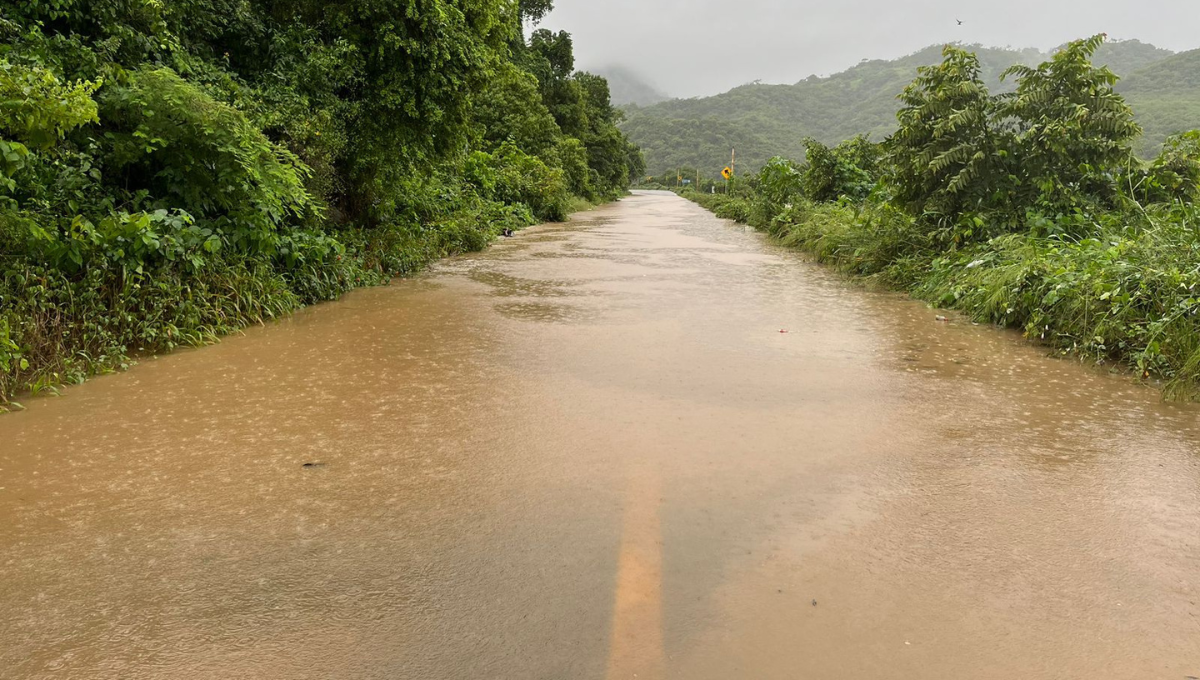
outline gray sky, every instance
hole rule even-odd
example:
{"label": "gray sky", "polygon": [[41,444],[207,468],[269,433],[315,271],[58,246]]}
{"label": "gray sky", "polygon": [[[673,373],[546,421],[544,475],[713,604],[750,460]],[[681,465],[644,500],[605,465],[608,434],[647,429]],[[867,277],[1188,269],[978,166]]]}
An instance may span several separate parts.
{"label": "gray sky", "polygon": [[1104,32],[1117,39],[1135,38],[1177,51],[1200,48],[1200,0],[555,0],[556,10],[542,23],[544,27],[573,33],[578,67],[587,69],[612,64],[626,65],[672,96],[710,95],[753,80],[791,83],[813,74],[826,75],[848,68],[864,58],[895,58],[932,44],[954,41],[1000,46],[1051,48],[1072,39]]}

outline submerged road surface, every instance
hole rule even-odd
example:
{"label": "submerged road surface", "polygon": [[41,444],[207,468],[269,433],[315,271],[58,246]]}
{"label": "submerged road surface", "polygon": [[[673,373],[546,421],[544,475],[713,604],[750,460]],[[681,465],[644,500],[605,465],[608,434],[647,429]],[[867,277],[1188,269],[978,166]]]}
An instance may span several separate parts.
{"label": "submerged road surface", "polygon": [[1017,336],[952,320],[902,297],[866,291],[672,195],[639,194],[565,224],[533,228],[489,251],[444,262],[425,275],[350,295],[206,349],[179,352],[31,403],[28,411],[0,417],[0,678],[755,679],[1182,679],[1200,675],[1200,407],[1160,404],[1158,393],[1024,345]]}

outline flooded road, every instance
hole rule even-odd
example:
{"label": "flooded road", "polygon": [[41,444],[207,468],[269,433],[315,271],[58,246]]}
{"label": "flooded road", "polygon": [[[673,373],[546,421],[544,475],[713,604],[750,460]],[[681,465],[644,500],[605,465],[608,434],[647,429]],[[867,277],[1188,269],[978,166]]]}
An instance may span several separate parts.
{"label": "flooded road", "polygon": [[563,224],[533,228],[485,253],[445,261],[425,275],[353,294],[208,348],[172,354],[29,404],[29,411],[0,417],[0,678],[394,678],[433,679],[1150,678],[1200,677],[1200,407],[1162,404],[1156,392],[1026,346],[1014,335],[961,322],[937,323],[934,310],[896,295],[865,291],[672,195],[640,194]]}

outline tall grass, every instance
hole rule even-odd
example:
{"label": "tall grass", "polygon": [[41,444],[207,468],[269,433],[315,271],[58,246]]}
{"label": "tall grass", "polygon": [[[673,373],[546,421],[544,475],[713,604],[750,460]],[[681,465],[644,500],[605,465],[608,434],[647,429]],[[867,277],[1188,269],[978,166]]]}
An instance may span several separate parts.
{"label": "tall grass", "polygon": [[1200,397],[1200,212],[1193,207],[1161,206],[1150,212],[1114,212],[1103,217],[1087,238],[1047,237],[1029,233],[1008,234],[957,250],[939,249],[914,219],[882,202],[815,204],[801,199],[767,221],[750,219],[752,200],[683,193],[720,216],[752,224],[785,245],[801,249],[841,271],[905,291],[932,304],[961,311],[973,320],[1021,329],[1027,337],[1069,354],[1102,364],[1127,366],[1143,379],[1162,379],[1167,399],[1188,400]]}
{"label": "tall grass", "polygon": [[[215,255],[198,268],[172,261],[134,273],[102,260],[73,273],[26,258],[0,260],[0,412],[21,406],[18,396],[56,390],[62,384],[77,384],[92,375],[125,368],[139,356],[212,343],[225,335],[284,316],[305,305],[337,298],[352,288],[383,284],[395,276],[414,274],[441,257],[484,249],[505,229],[519,229],[537,222],[530,212],[522,207],[492,205],[485,211],[455,212],[427,225],[384,225],[371,229],[347,229],[336,236],[346,246],[343,253],[288,266],[257,256]],[[593,205],[578,200],[571,205],[572,210]]]}

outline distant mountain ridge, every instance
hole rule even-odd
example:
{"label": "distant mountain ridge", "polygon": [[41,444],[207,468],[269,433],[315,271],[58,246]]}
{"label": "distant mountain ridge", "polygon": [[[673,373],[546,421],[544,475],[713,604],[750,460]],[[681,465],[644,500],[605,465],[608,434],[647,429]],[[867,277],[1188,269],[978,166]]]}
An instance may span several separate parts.
{"label": "distant mountain ridge", "polygon": [[[754,170],[774,155],[804,158],[803,138],[812,137],[831,145],[860,133],[879,140],[894,131],[898,94],[914,79],[918,67],[941,62],[941,44],[897,59],[865,61],[845,71],[826,77],[813,76],[792,85],[749,84],[712,97],[672,100],[631,110],[623,129],[644,150],[648,173],[657,174],[680,166],[695,167],[715,174],[728,159],[731,148],[737,147],[739,167]],[[1127,98],[1147,131],[1137,148],[1144,156],[1154,153],[1168,134],[1200,127],[1200,50],[1177,54],[1137,40],[1108,42],[1097,52],[1094,62],[1127,77],[1118,88]],[[1051,56],[1036,49],[989,48],[975,45],[969,47],[979,55],[985,81],[996,91],[1011,89],[1015,85],[999,81],[1003,71],[1016,63],[1035,65]]]}

